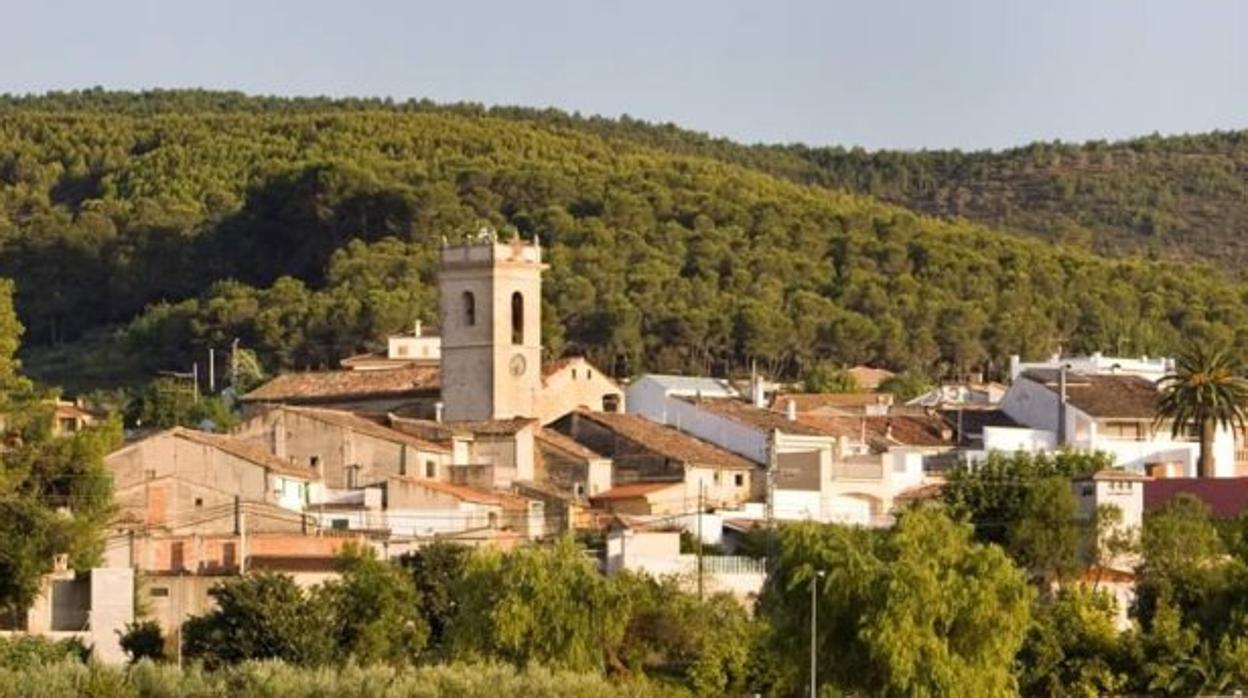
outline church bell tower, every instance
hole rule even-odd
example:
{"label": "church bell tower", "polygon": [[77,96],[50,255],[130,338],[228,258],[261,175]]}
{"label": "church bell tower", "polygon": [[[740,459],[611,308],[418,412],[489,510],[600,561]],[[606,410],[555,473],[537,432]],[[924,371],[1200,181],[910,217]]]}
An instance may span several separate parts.
{"label": "church bell tower", "polygon": [[541,382],[541,273],[546,267],[541,261],[541,249],[536,240],[528,244],[516,236],[507,242],[500,242],[493,231],[486,229],[462,242],[442,245],[439,280],[441,329],[441,389],[446,421],[500,419],[536,416]]}

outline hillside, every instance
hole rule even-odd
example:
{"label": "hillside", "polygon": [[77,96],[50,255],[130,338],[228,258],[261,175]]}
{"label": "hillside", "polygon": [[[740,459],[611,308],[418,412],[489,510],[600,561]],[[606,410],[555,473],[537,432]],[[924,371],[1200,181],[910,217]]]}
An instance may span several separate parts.
{"label": "hillside", "polygon": [[255,99],[224,93],[165,93],[153,96],[99,92],[0,101],[0,274],[16,279],[32,372],[62,382],[90,374],[93,385],[180,366],[209,346],[221,348],[237,337],[271,368],[326,366],[419,318],[435,321],[433,264],[440,241],[488,224],[541,237],[553,263],[545,294],[548,345],[553,352],[584,352],[617,375],[644,370],[729,371],[756,359],[775,374],[797,375],[817,361],[872,362],[937,374],[1001,366],[1009,353],[1037,356],[1062,345],[1075,350],[1172,351],[1187,338],[1233,338],[1248,318],[1245,287],[1207,269],[1164,263],[1106,260],[1071,245],[1050,245],[962,221],[942,222],[866,197],[793,182],[836,169],[808,151],[746,148],[668,128],[532,111],[355,101]]}

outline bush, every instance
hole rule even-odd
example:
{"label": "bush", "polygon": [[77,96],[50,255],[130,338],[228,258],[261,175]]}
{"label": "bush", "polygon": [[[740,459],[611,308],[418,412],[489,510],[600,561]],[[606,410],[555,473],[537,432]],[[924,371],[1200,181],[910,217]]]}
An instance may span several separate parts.
{"label": "bush", "polygon": [[144,659],[160,661],[165,659],[165,639],[159,624],[153,620],[146,620],[127,624],[125,632],[120,634],[120,646],[126,653],[132,663]]}
{"label": "bush", "polygon": [[43,637],[23,635],[0,639],[0,667],[11,669],[23,669],[31,666],[55,663],[70,660],[81,663],[88,660],[92,652],[77,639],[54,641]]}

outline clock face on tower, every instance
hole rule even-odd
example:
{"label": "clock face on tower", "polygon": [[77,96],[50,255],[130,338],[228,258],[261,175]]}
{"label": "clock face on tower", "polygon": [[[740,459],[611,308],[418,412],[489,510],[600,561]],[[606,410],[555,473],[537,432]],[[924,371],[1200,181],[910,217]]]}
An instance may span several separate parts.
{"label": "clock face on tower", "polygon": [[526,368],[526,358],[521,354],[514,354],[511,358],[509,362],[510,373],[514,376],[521,376],[524,372]]}

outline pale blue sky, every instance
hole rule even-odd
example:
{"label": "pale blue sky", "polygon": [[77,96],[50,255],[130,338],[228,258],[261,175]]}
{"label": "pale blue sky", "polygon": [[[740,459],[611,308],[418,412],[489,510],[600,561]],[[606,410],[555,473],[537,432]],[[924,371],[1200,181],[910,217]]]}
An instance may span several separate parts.
{"label": "pale blue sky", "polygon": [[198,0],[0,0],[0,92],[23,93],[101,85],[108,88],[209,87],[268,94],[387,96],[545,106],[616,116],[624,113],[748,141],[857,145],[873,148],[1002,147],[1037,140],[1077,140],[1248,127],[1248,3],[1233,0],[1127,0],[837,1],[802,0],[619,2],[521,0],[421,2],[414,0]]}

